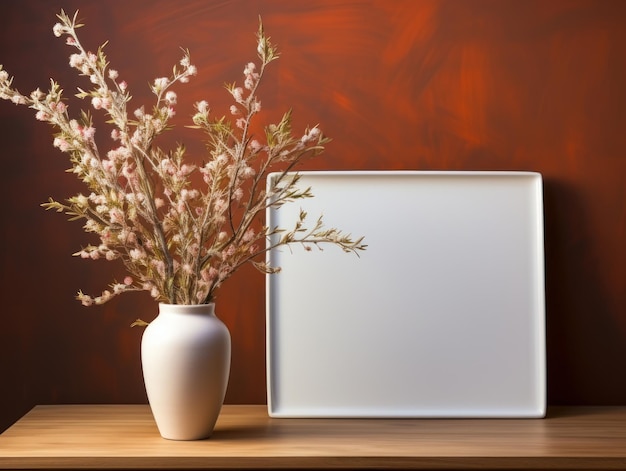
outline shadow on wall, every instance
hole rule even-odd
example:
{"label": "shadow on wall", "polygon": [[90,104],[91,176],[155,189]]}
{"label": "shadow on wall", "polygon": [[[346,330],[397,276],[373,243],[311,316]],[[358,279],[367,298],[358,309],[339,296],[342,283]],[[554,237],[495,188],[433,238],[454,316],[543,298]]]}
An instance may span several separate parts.
{"label": "shadow on wall", "polygon": [[[546,257],[547,348],[548,396],[552,404],[567,405],[605,405],[623,404],[626,397],[626,377],[623,373],[626,369],[626,328],[614,314],[607,302],[607,294],[597,262],[599,256],[590,234],[593,230],[584,201],[576,187],[554,178],[544,180],[545,243]],[[621,374],[615,367],[623,364]],[[601,359],[615,359],[614,364]],[[601,404],[597,400],[598,395],[602,397]],[[574,234],[567,228],[575,228]]]}

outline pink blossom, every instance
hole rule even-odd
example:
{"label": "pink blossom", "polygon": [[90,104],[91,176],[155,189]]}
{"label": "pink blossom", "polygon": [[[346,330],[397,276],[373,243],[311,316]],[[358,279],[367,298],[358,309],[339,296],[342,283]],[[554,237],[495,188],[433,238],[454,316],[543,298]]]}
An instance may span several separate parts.
{"label": "pink blossom", "polygon": [[244,83],[244,87],[249,90],[252,90],[254,87],[254,82],[253,78],[249,75],[245,78]]}
{"label": "pink blossom", "polygon": [[235,254],[236,250],[235,246],[233,245],[229,245],[226,249],[222,251],[222,259],[225,260],[229,259],[230,258]]}
{"label": "pink blossom", "polygon": [[81,194],[76,197],[76,201],[79,206],[83,207],[87,207],[88,203],[88,198],[85,196]]}
{"label": "pink blossom", "polygon": [[225,211],[228,206],[226,201],[223,199],[217,199],[214,204],[214,208],[217,213],[221,213]]}
{"label": "pink blossom", "polygon": [[179,173],[181,176],[185,176],[191,174],[194,169],[194,165],[184,164],[180,167]]}
{"label": "pink blossom", "polygon": [[167,87],[168,83],[168,79],[165,77],[159,77],[161,78],[156,78],[154,81],[154,89],[158,91],[160,91]]}
{"label": "pink blossom", "polygon": [[205,269],[200,272],[200,275],[203,281],[208,282],[211,280],[210,274],[210,270]]}
{"label": "pink blossom", "polygon": [[249,228],[244,234],[242,240],[245,242],[249,242],[254,239],[255,233],[255,232],[253,228]]}
{"label": "pink blossom", "polygon": [[[153,127],[155,132],[158,133],[162,131],[165,128],[166,124],[164,121],[158,118],[147,115],[147,119],[151,119],[151,123],[150,123]],[[171,112],[173,113],[174,111],[172,108]],[[170,113],[170,111],[167,112]]]}
{"label": "pink blossom", "polygon": [[204,100],[197,103],[196,104],[196,108],[200,113],[205,114],[209,112],[209,105],[207,101]]}
{"label": "pink blossom", "polygon": [[106,197],[103,195],[97,194],[92,192],[89,196],[90,201],[91,201],[95,204],[105,204],[106,202]]}
{"label": "pink blossom", "polygon": [[129,286],[133,284],[133,278],[130,276],[126,276],[124,279],[124,284],[127,286]]}
{"label": "pink blossom", "polygon": [[245,75],[249,75],[253,74],[256,68],[256,66],[253,62],[249,62],[246,66],[243,73]]}
{"label": "pink blossom", "polygon": [[122,92],[125,92],[128,86],[126,81],[121,81],[118,86]]}
{"label": "pink blossom", "polygon": [[62,35],[65,30],[65,29],[62,24],[58,23],[56,23],[53,27],[53,34],[57,37],[63,36]]}
{"label": "pink blossom", "polygon": [[84,59],[82,55],[77,53],[75,53],[70,56],[70,61],[69,63],[71,67],[79,68],[83,65]]}
{"label": "pink blossom", "polygon": [[244,178],[248,178],[253,177],[256,173],[255,169],[249,166],[245,166],[242,170],[242,172],[241,173]]}
{"label": "pink blossom", "polygon": [[130,180],[133,178],[134,174],[134,168],[130,165],[123,165],[122,168],[122,175],[128,179]]}
{"label": "pink blossom", "polygon": [[118,208],[114,208],[109,211],[109,215],[110,221],[113,224],[123,224],[124,222],[124,215],[122,211]]}
{"label": "pink blossom", "polygon": [[144,259],[146,254],[143,250],[135,248],[136,249],[132,249],[129,251],[129,255],[132,260],[139,260]]}
{"label": "pink blossom", "polygon": [[53,142],[53,146],[58,148],[63,152],[64,152],[68,151],[70,147],[69,144],[63,139],[58,137],[56,138],[55,138]]}
{"label": "pink blossom", "polygon": [[100,228],[98,224],[94,221],[94,220],[90,219],[85,223],[84,228],[87,232],[97,232]]}
{"label": "pink blossom", "polygon": [[232,90],[232,94],[235,99],[237,102],[242,103],[243,101],[243,90],[241,87],[237,87]]}
{"label": "pink blossom", "polygon": [[97,110],[102,108],[102,99],[99,97],[93,97],[91,101],[92,106]]}
{"label": "pink blossom", "polygon": [[102,166],[105,172],[110,173],[114,173],[115,167],[113,163],[109,160],[103,160],[102,162]]}
{"label": "pink blossom", "polygon": [[175,105],[177,102],[177,94],[173,91],[168,91],[165,96],[165,99],[167,103],[171,105]]}
{"label": "pink blossom", "polygon": [[117,79],[119,74],[118,73],[116,70],[112,69],[110,69],[108,73],[108,75],[109,79],[113,80]]}
{"label": "pink blossom", "polygon": [[140,146],[142,142],[143,137],[141,132],[140,129],[136,129],[133,133],[132,137],[131,138],[131,144],[135,146]]}
{"label": "pink blossom", "polygon": [[160,165],[162,171],[168,174],[173,175],[175,172],[175,168],[173,164],[169,158],[166,158],[161,160]]}
{"label": "pink blossom", "polygon": [[236,105],[231,105],[230,107],[230,111],[232,115],[237,115],[239,114],[239,110]]}
{"label": "pink blossom", "polygon": [[124,160],[125,151],[125,147],[118,147],[118,148],[110,150],[111,151],[107,152],[107,157],[113,162],[115,162],[119,160]]}
{"label": "pink blossom", "polygon": [[314,127],[306,132],[302,137],[301,139],[301,143],[305,144],[317,138],[321,133],[321,132],[318,127]]}
{"label": "pink blossom", "polygon": [[244,118],[240,118],[236,120],[236,126],[240,128],[240,129],[244,129],[244,128],[246,124],[246,120]]}
{"label": "pink blossom", "polygon": [[36,119],[41,121],[45,121],[49,120],[49,116],[50,117],[45,111],[41,110],[39,110],[36,114]]}
{"label": "pink blossom", "polygon": [[79,132],[81,131],[82,127],[78,122],[76,119],[71,119],[69,123],[72,130]]}
{"label": "pink blossom", "polygon": [[82,135],[84,139],[90,140],[94,138],[95,134],[95,128],[93,127],[87,127],[89,128],[84,128],[82,131]]}

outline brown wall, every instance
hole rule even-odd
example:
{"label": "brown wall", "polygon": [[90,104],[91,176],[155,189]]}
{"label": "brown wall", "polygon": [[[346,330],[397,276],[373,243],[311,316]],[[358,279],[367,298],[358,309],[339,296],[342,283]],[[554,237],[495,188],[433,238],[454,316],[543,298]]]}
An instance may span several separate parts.
{"label": "brown wall", "polygon": [[[87,25],[82,32],[84,41],[94,47],[109,38],[108,58],[128,82],[138,105],[148,99],[147,82],[167,73],[180,56],[179,47],[189,48],[200,75],[180,89],[179,124],[185,125],[192,101],[207,98],[214,109],[227,111],[228,100],[221,84],[239,79],[244,64],[254,57],[254,35],[260,13],[268,33],[279,45],[283,56],[270,70],[261,93],[267,119],[293,106],[296,128],[318,123],[334,138],[326,154],[306,168],[349,169],[492,169],[540,171],[545,179],[549,404],[626,404],[626,176],[626,2],[605,0],[380,0],[376,1],[204,0],[65,1],[62,5],[49,0],[3,1],[0,19],[0,62],[17,78],[15,84],[24,92],[46,85],[51,76],[62,82],[69,95],[78,83],[67,65],[68,49],[50,31],[60,7],[71,13],[78,7]],[[52,148],[48,126],[35,121],[31,112],[0,102],[2,219],[0,235],[3,305],[0,311],[0,430],[36,403],[145,402],[138,352],[141,330],[127,327],[136,317],[153,318],[156,307],[146,295],[131,295],[102,307],[85,309],[72,299],[77,288],[93,292],[104,287],[119,270],[112,264],[82,261],[69,255],[88,242],[78,223],[67,223],[64,216],[44,212],[38,205],[50,196],[62,199],[82,189],[66,170],[66,157]],[[227,403],[261,403],[265,402],[264,299],[263,277],[245,269],[223,288],[218,299],[218,311],[231,330],[234,343],[232,373]]]}

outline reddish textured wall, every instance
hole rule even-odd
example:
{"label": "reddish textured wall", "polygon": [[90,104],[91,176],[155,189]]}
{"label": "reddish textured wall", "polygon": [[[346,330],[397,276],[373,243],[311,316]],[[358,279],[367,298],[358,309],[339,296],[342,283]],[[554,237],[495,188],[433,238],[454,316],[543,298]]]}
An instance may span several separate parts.
{"label": "reddish textured wall", "polygon": [[[273,119],[292,106],[297,129],[317,122],[334,139],[325,155],[307,164],[307,168],[346,169],[497,169],[541,171],[545,180],[548,353],[549,404],[626,404],[626,256],[626,176],[626,1],[441,0],[313,1],[269,0],[147,0],[92,2],[68,0],[61,6],[71,13],[78,7],[87,25],[82,32],[84,41],[94,47],[108,39],[109,58],[130,86],[137,106],[149,99],[147,82],[168,73],[180,55],[179,47],[189,48],[200,75],[179,90],[179,138],[187,139],[190,133],[182,130],[194,101],[207,98],[214,109],[227,111],[228,98],[221,84],[239,79],[245,62],[254,58],[254,35],[260,13],[267,31],[282,50],[282,58],[271,67],[261,92],[266,120]],[[156,310],[149,297],[131,295],[102,307],[85,309],[72,299],[77,288],[97,292],[118,272],[114,264],[82,261],[69,256],[90,239],[62,216],[44,212],[38,205],[51,195],[60,199],[82,189],[72,176],[62,172],[68,166],[63,155],[52,149],[48,127],[35,121],[31,112],[0,102],[2,220],[0,235],[3,307],[0,312],[0,430],[35,403],[106,402],[145,402],[138,353],[141,330],[127,327],[137,317],[151,318]],[[23,91],[46,86],[49,76],[59,79],[69,94],[78,83],[67,65],[68,49],[50,33],[60,6],[47,0],[3,1],[0,34],[0,62],[17,78],[15,84]],[[231,330],[234,342],[232,375],[226,402],[261,403],[265,402],[264,291],[262,275],[244,269],[220,292],[218,311]]]}

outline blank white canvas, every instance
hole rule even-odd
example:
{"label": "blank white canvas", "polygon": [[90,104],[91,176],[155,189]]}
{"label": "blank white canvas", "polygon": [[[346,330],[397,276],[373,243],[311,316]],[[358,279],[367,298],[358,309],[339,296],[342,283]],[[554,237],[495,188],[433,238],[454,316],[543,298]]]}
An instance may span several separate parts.
{"label": "blank white canvas", "polygon": [[283,271],[267,277],[267,356],[268,410],[272,417],[543,417],[546,405],[542,175],[531,172],[388,172],[301,172],[300,187],[311,187],[314,197],[267,210],[268,226],[292,227],[301,209],[309,213],[309,226],[322,214],[327,227],[336,227],[357,237],[363,235],[368,248],[358,257],[331,245],[305,252],[301,246],[283,247],[268,252],[268,261]]}

